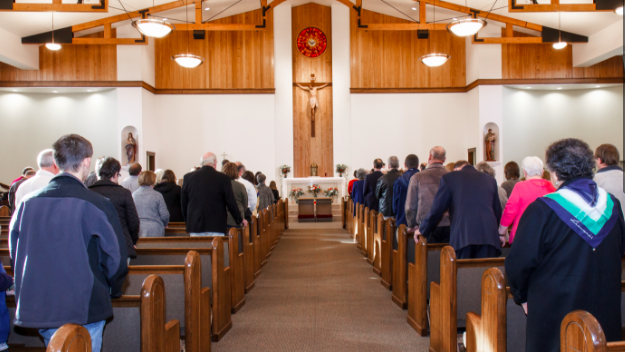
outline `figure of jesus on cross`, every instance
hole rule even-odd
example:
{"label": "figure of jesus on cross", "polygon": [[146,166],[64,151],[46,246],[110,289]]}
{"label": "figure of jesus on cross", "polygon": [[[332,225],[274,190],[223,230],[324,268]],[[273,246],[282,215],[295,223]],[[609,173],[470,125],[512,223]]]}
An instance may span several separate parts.
{"label": "figure of jesus on cross", "polygon": [[311,73],[311,81],[308,87],[303,86],[297,82],[296,84],[299,88],[305,91],[308,91],[310,95],[310,100],[309,98],[312,125],[311,132],[311,136],[315,138],[315,117],[316,109],[320,106],[317,97],[317,91],[322,89],[330,85],[327,83],[320,86],[315,86],[315,75]]}

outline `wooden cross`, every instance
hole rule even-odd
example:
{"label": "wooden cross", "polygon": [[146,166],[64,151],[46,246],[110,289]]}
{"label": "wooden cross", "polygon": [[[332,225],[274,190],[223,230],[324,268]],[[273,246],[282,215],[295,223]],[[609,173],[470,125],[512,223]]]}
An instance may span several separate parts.
{"label": "wooden cross", "polygon": [[295,85],[305,91],[308,91],[310,95],[310,99],[309,101],[310,105],[311,117],[311,137],[315,138],[315,119],[316,109],[321,106],[318,101],[317,95],[317,91],[326,87],[330,85],[330,83],[321,84],[315,82],[316,79],[314,74],[311,74],[311,80],[307,87],[295,82]]}

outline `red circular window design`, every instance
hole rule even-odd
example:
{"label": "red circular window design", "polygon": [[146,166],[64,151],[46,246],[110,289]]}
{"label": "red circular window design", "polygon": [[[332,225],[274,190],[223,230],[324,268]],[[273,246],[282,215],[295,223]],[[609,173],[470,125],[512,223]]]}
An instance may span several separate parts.
{"label": "red circular window design", "polygon": [[327,48],[327,38],[325,34],[318,28],[311,27],[303,30],[299,35],[297,39],[297,46],[299,51],[304,55],[308,57],[318,57],[324,53]]}

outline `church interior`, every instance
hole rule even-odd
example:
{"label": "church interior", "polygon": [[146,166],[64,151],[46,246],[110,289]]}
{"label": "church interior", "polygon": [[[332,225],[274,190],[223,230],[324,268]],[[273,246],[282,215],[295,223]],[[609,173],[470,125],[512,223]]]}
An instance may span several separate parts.
{"label": "church interior", "polygon": [[[13,287],[0,295],[0,351],[109,352],[307,351],[552,352],[625,350],[625,323],[613,325],[603,303],[589,304],[575,285],[610,287],[607,267],[610,247],[625,255],[625,224],[622,211],[623,123],[623,0],[0,0],[0,259]],[[55,169],[64,176],[59,142],[67,135],[85,138],[92,148],[84,171],[101,181],[100,166],[115,158],[114,178],[136,204],[142,229],[129,246],[137,253],[117,263],[127,271],[121,294],[106,302],[113,310],[98,338],[81,320],[65,320],[58,326],[28,325],[19,301],[27,291],[26,275],[46,276],[19,263],[21,248],[31,248],[24,236],[36,236],[26,218],[44,192],[19,193],[18,184],[47,167],[40,156],[52,147]],[[239,217],[228,207],[228,231],[192,230],[192,198],[200,196],[193,177],[213,165],[221,174],[236,166],[232,184],[250,170],[252,193],[248,191]],[[154,173],[153,190],[170,171],[182,195],[182,218],[159,223],[161,235],[142,236],[147,225],[136,192],[121,182],[139,176],[138,188],[149,176]],[[536,288],[549,272],[571,290],[560,295],[564,309],[532,316],[532,307],[547,303],[549,283]],[[610,293],[617,303],[610,307],[625,322],[625,273]],[[569,250],[582,255],[565,270],[559,262],[547,270],[536,269]],[[553,189],[527,200],[519,185],[532,181]],[[590,198],[565,220],[562,213],[584,202],[584,195],[570,196],[583,182],[590,183]],[[467,254],[465,249],[495,241],[496,255]],[[601,176],[618,172],[616,193],[600,182]],[[505,215],[516,210],[517,203],[524,204],[513,223],[504,226]],[[57,329],[51,341],[35,329]],[[197,222],[227,221],[211,213]],[[438,164],[446,173],[426,182]],[[483,172],[454,179],[468,168]],[[263,199],[265,184],[271,188],[269,205]],[[50,181],[38,189],[62,190]],[[494,203],[479,203],[491,195],[494,186]],[[580,224],[592,243],[572,223]],[[536,231],[542,220],[551,225]]]}

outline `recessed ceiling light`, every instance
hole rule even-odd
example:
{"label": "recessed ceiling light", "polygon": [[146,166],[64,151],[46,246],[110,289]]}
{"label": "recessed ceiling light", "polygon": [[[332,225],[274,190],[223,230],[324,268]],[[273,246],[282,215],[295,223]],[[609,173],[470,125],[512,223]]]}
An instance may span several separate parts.
{"label": "recessed ceiling light", "polygon": [[600,88],[602,86],[597,86],[594,88]]}
{"label": "recessed ceiling light", "polygon": [[532,89],[532,87],[527,87],[527,89]]}
{"label": "recessed ceiling light", "polygon": [[416,7],[412,7],[412,10],[416,11],[418,9]]}
{"label": "recessed ceiling light", "polygon": [[211,9],[208,7],[203,10],[209,11]]}
{"label": "recessed ceiling light", "polygon": [[617,14],[623,16],[623,10],[624,10],[623,6],[620,7],[615,10],[616,15]]}
{"label": "recessed ceiling light", "polygon": [[58,93],[58,91],[53,91],[53,93]]}
{"label": "recessed ceiling light", "polygon": [[559,90],[560,90],[563,88],[561,87],[556,88]]}
{"label": "recessed ceiling light", "polygon": [[14,92],[18,92],[18,90],[11,90]]}
{"label": "recessed ceiling light", "polygon": [[92,92],[92,90],[87,90],[87,92]]}

